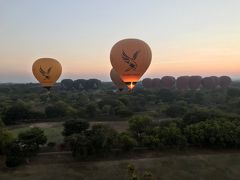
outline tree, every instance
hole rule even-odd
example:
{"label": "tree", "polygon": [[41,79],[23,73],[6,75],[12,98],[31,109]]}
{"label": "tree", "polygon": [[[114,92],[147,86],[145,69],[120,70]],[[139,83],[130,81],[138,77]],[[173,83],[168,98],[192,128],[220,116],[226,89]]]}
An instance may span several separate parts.
{"label": "tree", "polygon": [[11,133],[5,129],[0,127],[0,154],[3,154],[6,149],[6,146],[13,141],[13,137]]}
{"label": "tree", "polygon": [[88,156],[95,155],[99,156],[111,152],[112,148],[116,146],[117,144],[117,132],[113,129],[107,126],[99,124],[100,125],[94,125],[91,129],[77,134],[73,134],[70,136],[66,138],[66,142],[70,144],[72,152],[74,157],[81,158],[85,158]]}
{"label": "tree", "polygon": [[64,128],[63,135],[65,136],[69,136],[73,134],[76,134],[81,133],[85,131],[89,128],[89,122],[88,122],[84,120],[70,120],[68,121],[67,121],[63,124]]}
{"label": "tree", "polygon": [[183,119],[183,121],[186,125],[196,123],[203,121],[205,121],[209,119],[222,117],[224,116],[222,112],[214,110],[214,109],[197,108],[187,112],[184,116]]}
{"label": "tree", "polygon": [[76,113],[77,115],[77,111],[73,108],[64,102],[63,101],[59,101],[57,102],[52,105],[47,106],[45,109],[45,113],[47,117],[48,118],[52,118],[65,117],[69,115],[74,116],[75,116]]}
{"label": "tree", "polygon": [[157,135],[161,143],[162,144],[168,147],[175,147],[182,148],[186,146],[187,145],[187,141],[186,138],[182,132],[182,130],[178,127],[176,123],[170,123],[169,125],[162,128],[158,128]]}
{"label": "tree", "polygon": [[1,118],[0,119],[0,128],[3,128],[4,126],[4,124]]}
{"label": "tree", "polygon": [[133,112],[131,110],[124,106],[121,106],[117,108],[116,108],[115,112],[116,110],[115,114],[121,117],[128,117],[133,115]]}
{"label": "tree", "polygon": [[82,133],[78,134],[74,134],[66,138],[65,141],[70,145],[73,157],[80,159],[84,159],[90,155],[91,155],[91,151],[90,153],[91,147],[91,143],[89,138],[85,133]]}
{"label": "tree", "polygon": [[171,102],[175,100],[176,98],[176,93],[171,90],[165,89],[161,89],[158,93],[159,98],[164,102]]}
{"label": "tree", "polygon": [[44,135],[44,131],[37,127],[35,127],[23,132],[22,132],[18,135],[18,139],[19,141],[23,146],[23,151],[25,155],[25,157],[30,157],[34,155],[38,152],[39,148],[40,145],[44,145],[47,141],[47,137]]}
{"label": "tree", "polygon": [[131,118],[130,119],[128,123],[129,123],[129,129],[133,136],[138,142],[141,142],[142,139],[145,134],[147,134],[147,132],[151,129],[152,125],[152,121],[149,117],[145,116],[135,116]]}
{"label": "tree", "polygon": [[124,151],[129,151],[134,148],[137,144],[136,140],[129,135],[130,134],[125,133],[121,133],[121,135],[120,133],[118,137],[119,141],[119,144],[120,148]]}
{"label": "tree", "polygon": [[95,116],[97,112],[97,105],[94,103],[90,103],[92,104],[88,104],[86,108],[86,112],[89,118],[90,117],[95,117]]}
{"label": "tree", "polygon": [[113,129],[105,125],[97,124],[99,125],[93,125],[92,129],[88,132],[91,143],[92,150],[93,154],[100,155],[110,152],[113,147],[116,146],[117,140],[117,132]]}
{"label": "tree", "polygon": [[14,167],[18,166],[23,163],[25,159],[21,144],[17,141],[13,141],[13,142],[8,144],[6,148],[6,159],[5,163],[7,167]]}
{"label": "tree", "polygon": [[236,122],[228,120],[229,119],[220,118],[222,119],[212,119],[205,121],[203,121],[187,126],[184,131],[188,140],[189,143],[195,145],[195,146],[214,147],[229,148],[236,147],[240,147],[240,131],[239,124],[236,124]]}
{"label": "tree", "polygon": [[166,115],[173,118],[180,117],[184,115],[187,110],[187,109],[183,104],[179,104],[175,103],[171,105],[165,110]]}
{"label": "tree", "polygon": [[15,104],[10,107],[4,112],[3,113],[3,120],[4,124],[8,125],[16,123],[17,121],[24,120],[29,118],[30,114],[29,108],[22,102],[19,102]]}
{"label": "tree", "polygon": [[78,96],[77,100],[77,104],[81,106],[85,106],[86,105],[89,103],[89,99],[87,95],[83,93],[80,93]]}

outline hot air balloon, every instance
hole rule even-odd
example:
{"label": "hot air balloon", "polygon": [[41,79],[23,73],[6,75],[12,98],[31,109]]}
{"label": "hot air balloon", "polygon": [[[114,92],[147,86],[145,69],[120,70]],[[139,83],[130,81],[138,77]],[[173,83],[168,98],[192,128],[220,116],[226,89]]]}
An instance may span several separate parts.
{"label": "hot air balloon", "polygon": [[225,89],[228,88],[232,81],[230,77],[228,76],[221,76],[219,79],[219,81],[220,87]]}
{"label": "hot air balloon", "polygon": [[125,84],[120,77],[116,71],[112,68],[110,72],[110,77],[112,81],[118,89],[120,91],[121,91],[127,86]]}
{"label": "hot air balloon", "polygon": [[172,76],[164,76],[164,78],[163,76],[161,80],[162,86],[163,88],[168,89],[173,89],[175,84],[175,78]]}
{"label": "hot air balloon", "polygon": [[201,84],[202,77],[200,76],[190,76],[189,81],[189,88],[192,90],[196,90],[200,88]]}
{"label": "hot air balloon", "polygon": [[210,76],[213,80],[213,89],[216,89],[219,84],[219,78],[216,76]]}
{"label": "hot air balloon", "polygon": [[153,88],[152,87],[152,79],[148,78],[146,78],[142,80],[142,84],[144,88],[149,89]]}
{"label": "hot air balloon", "polygon": [[62,72],[62,68],[60,63],[56,60],[51,58],[39,58],[41,59],[36,60],[33,65],[32,67],[32,71],[35,77],[40,83],[43,87],[49,90],[59,78]]}
{"label": "hot air balloon", "polygon": [[76,80],[75,80],[73,84],[74,88],[78,90],[82,90],[85,89],[86,85],[86,81],[88,80],[82,79],[78,79]]}
{"label": "hot air balloon", "polygon": [[160,89],[161,87],[161,79],[157,78],[153,78],[155,79],[152,79],[152,88],[155,89]]}
{"label": "hot air balloon", "polygon": [[204,89],[215,89],[216,84],[214,80],[214,78],[210,77],[206,77],[202,79],[201,83]]}
{"label": "hot air balloon", "polygon": [[176,86],[178,90],[185,90],[189,89],[189,76],[181,76],[177,78],[176,82]]}
{"label": "hot air balloon", "polygon": [[133,89],[136,84],[138,81],[148,68],[151,62],[152,55],[151,54],[151,50],[149,46],[143,41],[138,39],[125,39],[118,42],[112,47],[110,55],[111,64],[125,84],[127,85],[129,89]]}

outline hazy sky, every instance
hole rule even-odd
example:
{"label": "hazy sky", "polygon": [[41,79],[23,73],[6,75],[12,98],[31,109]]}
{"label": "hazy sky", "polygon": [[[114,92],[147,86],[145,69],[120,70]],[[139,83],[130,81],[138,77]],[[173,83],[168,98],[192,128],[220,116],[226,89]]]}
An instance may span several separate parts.
{"label": "hazy sky", "polygon": [[109,74],[111,67],[109,57],[111,47],[119,40],[126,38],[138,38],[147,42],[151,47],[153,56],[152,63],[144,77],[160,77],[164,75],[192,75],[199,74],[204,76],[209,75],[229,75],[233,77],[240,77],[240,0],[234,0],[0,0],[0,82],[24,82],[35,81],[31,72],[32,62],[41,57],[51,57],[60,61],[63,67],[63,74],[60,78],[98,78],[104,80],[109,80]]}

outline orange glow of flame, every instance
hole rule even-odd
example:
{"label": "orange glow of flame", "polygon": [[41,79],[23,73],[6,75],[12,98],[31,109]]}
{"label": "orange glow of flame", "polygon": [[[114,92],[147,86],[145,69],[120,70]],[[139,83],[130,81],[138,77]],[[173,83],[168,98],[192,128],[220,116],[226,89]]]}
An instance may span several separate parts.
{"label": "orange glow of flame", "polygon": [[135,86],[132,82],[131,82],[130,86],[129,84],[128,87],[131,91]]}

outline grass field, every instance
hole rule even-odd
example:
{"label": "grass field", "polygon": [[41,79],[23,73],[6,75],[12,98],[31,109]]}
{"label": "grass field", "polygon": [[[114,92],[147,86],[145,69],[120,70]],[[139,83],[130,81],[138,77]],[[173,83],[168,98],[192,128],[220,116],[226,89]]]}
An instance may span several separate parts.
{"label": "grass field", "polygon": [[0,179],[3,180],[82,180],[80,179],[89,180],[128,180],[127,167],[129,163],[134,165],[139,173],[142,174],[145,170],[150,171],[154,174],[154,179],[161,180],[236,180],[240,180],[240,152],[236,153],[198,154],[190,154],[176,155],[167,153],[155,158],[148,158],[128,159],[105,161],[99,161],[77,162],[72,159],[71,155],[40,155],[28,165],[22,166],[12,170],[6,170],[5,168],[1,168],[0,173]]}
{"label": "grass field", "polygon": [[[45,122],[43,123],[25,124],[24,125],[10,126],[9,129],[14,135],[16,138],[19,133],[24,131],[32,127],[38,127],[44,130],[44,132],[48,139],[48,142],[55,142],[58,144],[62,142],[63,141],[62,130],[63,132],[63,127],[62,122]],[[128,125],[127,121],[102,121],[100,122],[90,122],[90,125],[97,124],[103,124],[108,125],[113,128],[115,129],[119,132],[125,131],[128,127]]]}
{"label": "grass field", "polygon": [[[82,180],[123,180],[128,179],[127,168],[129,163],[133,164],[141,176],[144,171],[152,171],[155,180],[236,180],[240,180],[240,152],[236,151],[232,152],[225,152],[215,151],[208,152],[201,150],[196,150],[184,152],[172,152],[159,152],[155,154],[151,153],[143,154],[139,156],[135,154],[130,154],[126,157],[122,157],[117,159],[106,158],[102,160],[81,162],[75,161],[69,153],[50,153],[40,154],[32,160],[30,164],[21,166],[14,169],[7,169],[4,165],[4,161],[3,157],[0,157],[0,180]],[[39,123],[14,126],[9,127],[9,130],[14,133],[15,137],[19,133],[32,127],[39,127],[43,129],[48,138],[48,141],[59,143],[64,139],[61,133],[63,129],[62,122],[50,122],[46,123]],[[119,121],[117,122],[91,122],[91,125],[100,123],[109,125],[120,132],[125,131],[128,127],[127,122]]]}

